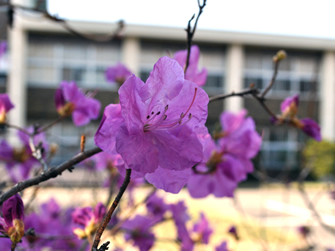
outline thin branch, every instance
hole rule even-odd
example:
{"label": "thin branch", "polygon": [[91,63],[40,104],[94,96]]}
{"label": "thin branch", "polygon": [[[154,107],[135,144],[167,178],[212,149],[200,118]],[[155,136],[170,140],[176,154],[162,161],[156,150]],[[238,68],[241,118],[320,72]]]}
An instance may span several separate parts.
{"label": "thin branch", "polygon": [[325,223],[312,202],[309,198],[304,188],[304,183],[303,183],[305,179],[308,175],[312,169],[308,165],[304,167],[300,173],[298,179],[298,188],[299,192],[305,203],[312,212],[314,217],[323,229],[324,229],[335,236],[335,228],[334,228],[329,225],[328,225]]}
{"label": "thin branch", "polygon": [[187,55],[185,67],[184,71],[186,74],[187,69],[189,65],[190,54],[192,42],[193,37],[196,30],[197,24],[201,14],[202,14],[203,10],[206,5],[206,0],[204,0],[202,5],[201,6],[199,1],[200,0],[198,0],[198,4],[199,10],[197,17],[195,21],[193,29],[191,27],[191,21],[194,19],[195,15],[195,13],[188,22],[188,24],[187,29],[185,29],[187,33]]}
{"label": "thin branch", "polygon": [[14,242],[12,242],[11,249],[11,251],[15,251],[16,245],[16,243]]}
{"label": "thin branch", "polygon": [[36,8],[32,8],[15,4],[6,3],[2,3],[0,6],[8,6],[8,8],[13,9],[13,11],[16,9],[22,9],[20,10],[30,11],[42,14],[44,17],[63,26],[68,32],[78,37],[93,41],[100,42],[107,42],[112,40],[120,36],[120,32],[123,30],[124,26],[124,21],[122,20],[118,21],[118,25],[117,29],[113,32],[109,34],[105,35],[85,34],[75,30],[68,24],[67,20],[58,17],[40,9]]}
{"label": "thin branch", "polygon": [[101,237],[105,229],[111,218],[114,211],[118,205],[130,181],[131,175],[131,169],[127,169],[126,171],[126,175],[124,179],[123,183],[113,203],[109,209],[103,220],[98,229],[95,236],[94,242],[92,246],[92,251],[96,251],[98,250],[98,246],[101,239]]}
{"label": "thin branch", "polygon": [[42,166],[44,171],[47,171],[48,167],[48,166],[44,160],[43,158],[42,149],[42,144],[40,144],[36,147],[34,143],[34,137],[36,130],[37,129],[34,129],[34,133],[29,137],[29,145],[32,152],[32,156],[39,161]]}
{"label": "thin branch", "polygon": [[61,116],[54,121],[42,128],[36,131],[36,135],[37,134],[41,133],[49,129],[56,124],[65,118],[64,116]]}
{"label": "thin branch", "polygon": [[132,209],[127,213],[128,215],[121,220],[111,229],[110,234],[110,235],[114,235],[121,227],[124,223],[126,221],[131,217],[137,208],[141,205],[145,203],[151,198],[154,193],[155,195],[155,193],[157,189],[154,186],[152,190],[152,191],[141,201],[132,207]]}
{"label": "thin branch", "polygon": [[56,177],[66,170],[73,168],[73,165],[75,165],[88,158],[102,151],[100,148],[96,147],[94,148],[78,154],[69,160],[56,167],[51,168],[47,171],[40,174],[40,175],[24,181],[17,184],[5,192],[0,195],[0,205],[2,205],[4,201],[5,201],[17,193],[29,187],[33,186],[50,179]]}
{"label": "thin branch", "polygon": [[268,85],[264,90],[259,96],[260,99],[264,99],[265,95],[271,90],[274,84],[278,73],[279,63],[280,61],[278,60],[274,62],[274,71],[271,79]]}
{"label": "thin branch", "polygon": [[31,136],[31,133],[29,132],[25,129],[18,126],[7,123],[4,124],[4,125],[9,128],[12,128],[22,132],[29,136]]}
{"label": "thin branch", "polygon": [[234,92],[227,94],[223,94],[211,97],[210,99],[209,97],[209,103],[214,101],[221,100],[232,97],[237,97],[235,96],[242,97],[243,97],[247,95],[252,95],[261,105],[264,109],[271,117],[276,118],[277,118],[276,114],[273,113],[265,103],[265,99],[264,99],[257,95],[259,92],[260,91],[256,88],[252,87],[251,88],[244,90],[240,92]]}
{"label": "thin branch", "polygon": [[314,216],[315,219],[317,220],[321,227],[333,235],[335,235],[335,228],[334,228],[330,226],[325,223],[320,215],[317,211],[315,207],[309,198],[305,190],[304,191],[304,187],[303,183],[300,182],[298,187],[301,195],[305,203],[312,212]]}
{"label": "thin branch", "polygon": [[279,62],[286,58],[287,56],[286,52],[283,50],[279,50],[273,58],[274,66],[274,70],[273,75],[268,85],[265,89],[259,96],[260,99],[264,100],[265,95],[270,91],[274,84],[277,76],[279,64]]}
{"label": "thin branch", "polygon": [[223,94],[214,96],[209,98],[209,103],[214,101],[226,99],[227,98],[236,96],[243,97],[247,95],[254,94],[258,94],[259,92],[259,90],[255,88],[251,88],[244,90],[240,92],[234,92],[227,94]]}
{"label": "thin branch", "polygon": [[277,116],[274,112],[273,113],[270,109],[265,103],[265,100],[257,95],[256,94],[252,94],[252,95],[260,104],[269,115],[273,118],[277,118]]}

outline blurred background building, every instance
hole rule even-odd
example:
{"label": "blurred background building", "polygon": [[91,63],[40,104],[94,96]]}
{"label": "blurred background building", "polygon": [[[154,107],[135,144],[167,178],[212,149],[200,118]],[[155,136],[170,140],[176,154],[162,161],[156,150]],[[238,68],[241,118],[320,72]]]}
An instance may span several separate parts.
{"label": "blurred background building", "polygon": [[[71,35],[58,24],[43,19],[39,16],[23,17],[17,16],[8,34],[8,52],[0,63],[0,83],[2,92],[8,91],[16,108],[10,112],[10,123],[22,126],[30,125],[35,123],[44,124],[56,119],[57,115],[54,103],[54,92],[62,80],[75,81],[81,88],[89,90],[99,90],[96,96],[102,103],[102,108],[118,99],[116,87],[106,82],[105,77],[106,68],[119,62],[126,64],[134,73],[145,81],[157,59],[165,55],[172,56],[178,50],[186,49],[186,35],[184,30],[175,28],[126,24],[121,37],[112,41],[103,43],[94,42]],[[273,73],[272,57],[280,49],[286,49],[288,56],[280,65],[277,79],[274,87],[267,96],[269,107],[279,114],[281,102],[287,97],[300,93],[300,101],[299,118],[312,117],[321,124],[323,139],[335,140],[334,86],[335,82],[335,40],[326,39],[206,30],[197,30],[193,42],[200,47],[201,52],[200,67],[208,68],[208,80],[204,89],[211,95],[240,91],[253,83],[262,90],[269,82]],[[214,102],[209,105],[208,125],[210,130],[217,128],[220,113],[225,110],[237,112],[244,108],[248,109],[248,114],[255,119],[258,130],[263,136],[262,151],[257,161],[258,165],[270,170],[278,171],[284,168],[296,169],[299,165],[299,152],[304,135],[295,128],[279,127],[272,126],[269,117],[257,102],[250,97],[243,98],[236,97]],[[85,134],[93,136],[100,121],[78,129],[68,120],[53,127],[49,134],[50,139],[59,143],[61,151],[58,155],[58,161],[70,156],[79,149],[80,134]],[[116,24],[85,22],[70,22],[71,26],[80,31],[98,34],[107,34],[116,29]],[[5,32],[1,32],[1,39],[6,39]],[[46,6],[40,3],[41,8]],[[88,144],[93,144],[92,139]],[[10,67],[4,65],[9,63]]]}

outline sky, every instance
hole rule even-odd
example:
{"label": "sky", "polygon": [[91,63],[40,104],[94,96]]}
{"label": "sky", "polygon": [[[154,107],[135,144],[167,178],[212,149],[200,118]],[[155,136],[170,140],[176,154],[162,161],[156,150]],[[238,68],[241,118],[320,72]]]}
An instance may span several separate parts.
{"label": "sky", "polygon": [[[331,0],[320,0],[316,1],[302,0],[207,0],[207,4],[201,17],[198,24],[198,29],[209,29],[229,31],[259,33],[324,38],[331,39],[335,39],[335,1]],[[48,9],[53,14],[57,14],[61,17],[74,20],[108,22],[114,22],[122,19],[129,24],[158,25],[185,28],[189,19],[193,14],[198,12],[197,0],[89,0],[48,0]],[[201,4],[203,0],[199,0]]]}

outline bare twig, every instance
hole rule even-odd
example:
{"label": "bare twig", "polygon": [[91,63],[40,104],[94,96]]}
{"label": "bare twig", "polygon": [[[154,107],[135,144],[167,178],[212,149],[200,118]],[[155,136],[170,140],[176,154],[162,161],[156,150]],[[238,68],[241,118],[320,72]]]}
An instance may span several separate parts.
{"label": "bare twig", "polygon": [[281,62],[277,60],[277,61],[274,62],[274,71],[271,79],[268,85],[264,90],[259,96],[260,99],[264,99],[265,95],[271,90],[275,82],[278,72],[279,62]]}
{"label": "bare twig", "polygon": [[98,229],[95,236],[94,242],[92,246],[92,251],[98,251],[98,246],[101,239],[101,237],[105,229],[111,218],[114,211],[118,205],[130,181],[131,175],[131,169],[127,169],[126,171],[126,175],[124,179],[123,183],[113,203],[109,209],[103,220]]}
{"label": "bare twig", "polygon": [[29,132],[25,129],[18,126],[7,123],[4,124],[4,125],[9,128],[12,128],[22,132],[29,136],[31,136],[31,133]]}
{"label": "bare twig", "polygon": [[27,11],[30,11],[42,14],[44,17],[63,26],[68,32],[76,36],[89,40],[99,42],[107,42],[112,40],[120,36],[120,33],[124,27],[124,21],[122,20],[118,21],[118,25],[117,29],[113,32],[109,34],[105,35],[87,34],[82,33],[72,28],[65,19],[54,16],[49,13],[38,8],[37,7],[33,8],[15,4],[7,3],[1,3],[0,6],[8,6],[14,13],[15,9],[19,9]]}
{"label": "bare twig", "polygon": [[209,100],[209,102],[218,101],[216,100],[221,100],[232,97],[243,97],[247,95],[252,95],[261,105],[264,109],[271,117],[275,118],[277,117],[269,108],[265,103],[265,100],[256,94],[260,93],[258,92],[260,91],[256,88],[252,87],[251,88],[244,90],[240,92],[234,92],[227,94],[223,94],[211,97]]}
{"label": "bare twig", "polygon": [[250,89],[243,90],[240,92],[234,92],[227,94],[223,94],[215,96],[209,98],[209,102],[217,101],[218,100],[222,100],[227,98],[236,96],[243,97],[247,95],[254,94],[256,94],[255,95],[259,93],[259,90],[255,88],[248,88]]}
{"label": "bare twig", "polygon": [[277,115],[269,109],[269,107],[265,104],[265,100],[257,95],[256,94],[252,94],[252,95],[260,104],[269,115],[273,118],[277,118]]}
{"label": "bare twig", "polygon": [[132,209],[127,213],[128,215],[118,222],[111,230],[110,234],[113,235],[119,230],[124,223],[126,221],[130,218],[138,207],[143,204],[147,202],[153,195],[156,191],[158,189],[154,187],[150,193],[141,201],[132,207]]}
{"label": "bare twig", "polygon": [[35,131],[36,131],[34,128],[34,132],[29,138],[29,145],[32,152],[32,156],[38,160],[43,167],[43,170],[47,172],[48,166],[44,160],[43,158],[42,149],[42,144],[40,144],[36,147],[34,143],[34,139]]}
{"label": "bare twig", "polygon": [[39,189],[41,188],[38,186],[37,185],[34,189],[33,193],[30,197],[28,201],[25,203],[25,207],[24,208],[26,212],[27,212],[32,203],[36,197]]}
{"label": "bare twig", "polygon": [[9,198],[19,192],[29,187],[33,186],[62,174],[62,172],[71,168],[75,165],[88,158],[102,151],[100,148],[96,147],[94,148],[78,154],[69,160],[56,167],[51,168],[47,171],[42,173],[38,176],[32,178],[16,184],[16,185],[0,195],[0,205]]}
{"label": "bare twig", "polygon": [[306,165],[302,170],[299,175],[298,180],[298,189],[300,193],[300,194],[304,201],[306,205],[312,212],[314,217],[323,229],[324,229],[335,236],[335,228],[332,227],[324,222],[322,218],[316,209],[314,205],[308,196],[304,188],[304,181],[307,176],[310,172],[311,171],[311,167],[308,165]]}
{"label": "bare twig", "polygon": [[299,182],[299,187],[298,185],[299,191],[305,203],[312,212],[314,216],[315,219],[317,220],[321,227],[333,235],[335,235],[335,228],[332,227],[324,222],[322,218],[309,198],[304,188],[303,182]]}
{"label": "bare twig", "polygon": [[194,19],[195,15],[195,13],[188,22],[188,24],[187,29],[185,29],[187,33],[187,55],[185,67],[184,71],[186,74],[186,71],[189,65],[190,54],[192,42],[193,37],[196,30],[197,25],[200,15],[201,15],[206,4],[206,0],[203,0],[203,4],[201,5],[199,1],[198,2],[199,11],[192,30],[191,25],[191,21]]}
{"label": "bare twig", "polygon": [[275,82],[276,77],[278,72],[279,62],[287,57],[286,52],[283,50],[279,50],[273,58],[274,66],[274,70],[273,75],[268,85],[265,89],[259,96],[260,99],[264,100],[265,95],[270,91],[273,86]]}
{"label": "bare twig", "polygon": [[36,131],[36,134],[38,134],[46,131],[59,122],[65,118],[64,116],[61,116],[54,121],[42,128]]}

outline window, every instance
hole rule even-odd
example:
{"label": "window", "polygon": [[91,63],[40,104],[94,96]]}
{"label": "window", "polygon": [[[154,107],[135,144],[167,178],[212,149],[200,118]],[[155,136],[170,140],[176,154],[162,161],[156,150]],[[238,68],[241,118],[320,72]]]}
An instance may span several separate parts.
{"label": "window", "polygon": [[[313,91],[317,91],[318,70],[319,68],[320,56],[316,53],[307,52],[305,53],[301,52],[289,51],[286,59],[280,62],[277,77],[274,85],[269,94],[270,97],[282,98],[299,93],[303,96]],[[244,84],[245,88],[249,87],[250,83],[255,83],[258,88],[263,89],[267,86],[271,79],[273,74],[273,65],[272,58],[276,51],[272,51],[252,49],[247,49],[245,54],[244,79]],[[315,84],[314,89],[312,83],[314,82]]]}
{"label": "window", "polygon": [[86,69],[82,68],[76,68],[64,67],[62,71],[62,79],[68,81],[75,81],[78,83],[79,83],[83,82],[85,77]]}
{"label": "window", "polygon": [[298,168],[298,152],[300,149],[300,136],[299,138],[300,133],[297,129],[283,126],[282,127],[266,128],[264,129],[264,133],[262,146],[261,153],[261,160],[266,169],[281,169],[285,167]]}
{"label": "window", "polygon": [[146,81],[150,75],[150,71],[148,70],[142,70],[140,73],[140,77],[143,82],[147,82]]}
{"label": "window", "polygon": [[204,89],[209,95],[214,94],[223,93],[224,91],[224,77],[222,73],[210,73],[209,71],[207,78],[206,84],[203,87]]}
{"label": "window", "polygon": [[29,34],[28,59],[28,69],[27,73],[29,86],[48,87],[56,88],[62,80],[71,81],[75,81],[80,86],[84,88],[91,89],[97,88],[102,89],[109,89],[114,88],[109,85],[105,79],[105,71],[109,66],[118,63],[120,56],[120,46],[119,42],[104,44],[94,44],[67,37],[52,37],[49,39],[44,36],[41,37],[37,34]]}

